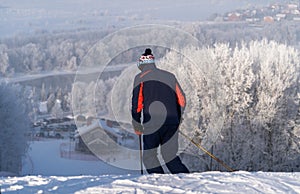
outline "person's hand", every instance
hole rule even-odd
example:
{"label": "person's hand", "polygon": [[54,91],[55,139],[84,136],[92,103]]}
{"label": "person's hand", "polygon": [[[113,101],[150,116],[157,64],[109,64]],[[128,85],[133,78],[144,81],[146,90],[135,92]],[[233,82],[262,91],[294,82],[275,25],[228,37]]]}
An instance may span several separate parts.
{"label": "person's hand", "polygon": [[136,125],[134,129],[135,133],[138,135],[142,135],[143,133],[143,129],[142,125]]}
{"label": "person's hand", "polygon": [[135,130],[135,134],[138,135],[142,135],[143,133],[143,132]]}
{"label": "person's hand", "polygon": [[140,123],[136,122],[133,120],[132,122],[133,128],[136,134],[138,135],[142,135],[143,133],[143,127]]}

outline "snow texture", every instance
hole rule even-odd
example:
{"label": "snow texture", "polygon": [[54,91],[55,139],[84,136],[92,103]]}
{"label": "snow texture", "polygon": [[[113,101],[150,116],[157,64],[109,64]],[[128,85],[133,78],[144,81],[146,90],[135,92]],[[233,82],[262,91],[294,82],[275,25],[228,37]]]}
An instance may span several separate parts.
{"label": "snow texture", "polygon": [[300,193],[300,173],[287,173],[247,172],[241,171],[232,173],[211,172],[188,174],[181,174],[173,175],[169,174],[161,175],[157,174],[147,175],[112,175],[90,176],[32,176],[16,177],[0,178],[1,192],[10,193],[76,193],[80,194],[93,193],[277,193]]}
{"label": "snow texture", "polygon": [[[20,193],[24,194],[41,193],[117,193],[252,193],[300,193],[300,173],[251,172],[239,171],[231,173],[214,171],[209,172],[186,174],[164,174],[140,175],[139,172],[132,172],[119,169],[100,161],[85,161],[77,160],[77,161],[60,158],[58,148],[62,140],[53,140],[51,141],[42,141],[31,144],[29,153],[33,168],[32,175],[28,175],[29,167],[28,160],[25,161],[26,164],[23,170],[23,177],[18,177],[4,172],[0,174],[0,185],[2,193]],[[47,160],[38,161],[44,158],[48,155]],[[42,150],[48,148],[47,152]]]}

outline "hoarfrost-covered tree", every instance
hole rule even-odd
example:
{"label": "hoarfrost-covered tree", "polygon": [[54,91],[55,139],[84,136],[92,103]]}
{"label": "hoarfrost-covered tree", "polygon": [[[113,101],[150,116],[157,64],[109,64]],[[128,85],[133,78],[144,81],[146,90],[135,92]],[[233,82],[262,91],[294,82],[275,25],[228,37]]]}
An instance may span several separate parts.
{"label": "hoarfrost-covered tree", "polygon": [[61,104],[62,101],[58,99],[56,99],[55,102],[54,106],[53,106],[51,111],[51,115],[56,118],[62,118],[63,116],[63,112]]}
{"label": "hoarfrost-covered tree", "polygon": [[3,44],[0,44],[0,65],[1,63],[0,68],[0,73],[4,75],[7,73],[7,69],[9,68],[9,59],[6,49],[7,51],[7,46]]}
{"label": "hoarfrost-covered tree", "polygon": [[139,71],[138,69],[135,65],[131,65],[123,71],[121,75],[117,78],[113,86],[111,94],[111,102],[113,114],[117,121],[123,121],[121,122],[131,123],[132,117],[131,119],[131,114],[127,114],[130,112],[131,108],[131,98],[132,94],[134,77],[133,75],[135,75],[140,72]]}
{"label": "hoarfrost-covered tree", "polygon": [[23,59],[22,61],[26,69],[26,71],[31,72],[39,72],[41,69],[42,71],[42,64],[44,60],[45,56],[45,54],[43,53],[41,48],[40,45],[34,44],[35,43],[30,43],[21,48],[21,52],[23,53]]}
{"label": "hoarfrost-covered tree", "polygon": [[[299,147],[299,141],[297,142],[293,135],[296,132],[291,130],[295,127],[288,124],[296,119],[298,104],[294,102],[297,100],[299,73],[300,56],[298,51],[291,47],[271,41],[269,42],[264,40],[260,42],[253,42],[250,45],[250,52],[256,60],[256,65],[259,64],[259,69],[256,80],[255,93],[256,100],[250,112],[254,126],[266,132],[262,134],[265,143],[265,147],[262,147],[263,151],[268,153],[268,166],[263,168],[269,170],[286,170],[290,171],[294,170],[294,166],[287,165],[290,161],[292,157],[286,157],[294,152],[293,146]],[[292,160],[297,159],[295,156]]]}
{"label": "hoarfrost-covered tree", "polygon": [[[240,45],[240,47],[230,48],[228,44],[216,44],[213,50],[213,55],[216,60],[216,64],[218,69],[217,74],[219,82],[218,83],[219,87],[218,94],[220,97],[217,103],[222,104],[223,110],[219,108],[219,111],[223,112],[223,126],[220,126],[223,132],[219,137],[226,137],[225,140],[228,145],[226,153],[223,158],[229,161],[233,161],[241,155],[236,153],[242,153],[241,146],[237,146],[231,142],[236,142],[236,144],[243,144],[246,138],[241,138],[241,135],[249,136],[249,133],[240,133],[241,129],[235,126],[242,122],[244,122],[246,113],[252,102],[252,97],[251,90],[255,81],[255,77],[252,68],[252,59],[245,44]],[[216,144],[214,149],[218,149],[217,144]]]}
{"label": "hoarfrost-covered tree", "polygon": [[[229,111],[223,127],[223,133],[225,140],[219,144],[220,149],[218,149],[220,154],[225,153],[223,157],[229,163],[239,169],[251,170],[255,169],[264,170],[278,170],[282,169],[286,160],[291,160],[284,156],[288,150],[292,150],[286,145],[295,142],[287,132],[290,130],[287,124],[288,120],[292,120],[296,116],[294,105],[290,103],[295,100],[296,88],[296,81],[299,76],[298,69],[299,54],[293,48],[271,41],[264,40],[262,41],[253,41],[246,47],[239,48],[240,51],[244,49],[245,51],[238,59],[242,59],[250,57],[250,63],[242,62],[235,63],[238,67],[226,69],[226,71],[236,72],[236,74],[245,77],[249,76],[249,73],[255,76],[250,76],[249,83],[240,88],[235,87],[242,83],[244,84],[248,82],[242,79],[234,80],[236,76],[228,74],[225,78],[233,82],[233,87],[224,99],[232,99],[235,101],[228,101],[228,108],[235,110]],[[242,66],[250,68],[244,72],[240,70]],[[244,111],[238,111],[233,107],[237,107]],[[291,170],[293,166],[289,169],[285,166],[283,170]],[[227,85],[223,83],[222,87],[226,89]],[[241,100],[236,100],[235,94]],[[232,59],[235,58],[233,52]],[[276,151],[276,157],[273,156]],[[277,163],[276,168],[274,163]],[[241,103],[246,105],[244,107]]]}
{"label": "hoarfrost-covered tree", "polygon": [[85,91],[86,99],[85,97],[86,101],[87,109],[87,114],[90,116],[97,116],[96,111],[96,104],[95,89],[96,85],[94,81],[93,81],[89,83],[85,89],[86,93]]}
{"label": "hoarfrost-covered tree", "polygon": [[96,105],[96,110],[98,115],[100,116],[104,115],[108,112],[107,108],[106,97],[106,93],[108,89],[108,87],[105,83],[105,81],[100,79],[101,80],[98,80],[95,86],[95,97],[94,101]]}
{"label": "hoarfrost-covered tree", "polygon": [[92,81],[88,83],[77,81],[73,83],[72,94],[72,101],[71,99],[73,111],[75,115],[82,114],[86,116],[93,116],[97,117],[99,116],[112,117],[113,113],[111,106],[111,90],[116,78],[111,78],[106,80],[100,79],[96,82]]}
{"label": "hoarfrost-covered tree", "polygon": [[[114,85],[116,80],[115,79],[117,78],[111,78],[107,80],[106,79],[105,84],[107,87],[106,86],[106,91],[103,91],[104,96],[105,94],[106,99],[106,103],[107,113],[105,115],[106,118],[109,118],[114,120],[115,118],[114,112],[112,106],[115,106],[112,103],[112,89]],[[124,98],[124,96],[119,96],[122,98]]]}
{"label": "hoarfrost-covered tree", "polygon": [[[235,169],[250,170],[295,171],[300,171],[299,162],[299,128],[296,121],[299,120],[299,85],[299,51],[289,46],[272,41],[264,40],[239,44],[233,47],[227,44],[216,44],[212,47],[204,47],[199,49],[187,48],[183,50],[181,58],[174,52],[167,54],[162,64],[171,64],[168,69],[176,73],[180,79],[189,79],[190,84],[184,84],[189,103],[193,104],[192,109],[187,109],[184,116],[189,123],[198,114],[199,128],[194,130],[200,133],[194,133],[194,139],[208,149],[213,148],[213,152]],[[217,163],[212,163],[211,170],[221,170]],[[197,64],[190,65],[189,57]],[[182,130],[186,130],[187,124],[183,123]],[[198,108],[200,112],[193,110]]]}
{"label": "hoarfrost-covered tree", "polygon": [[85,113],[86,101],[86,95],[85,93],[86,83],[80,82],[76,82],[73,84],[72,91],[72,108],[75,116],[76,115],[80,115],[84,113]]}
{"label": "hoarfrost-covered tree", "polygon": [[45,96],[47,96],[45,87],[45,83],[42,83],[42,85],[40,97],[40,101],[42,102],[46,101],[47,97]]}
{"label": "hoarfrost-covered tree", "polygon": [[29,121],[24,104],[18,93],[21,90],[17,87],[2,83],[0,85],[0,119],[1,117],[0,128],[0,171],[6,171],[18,174],[22,167],[22,158],[25,154],[28,146],[27,143],[26,133],[29,131]]}

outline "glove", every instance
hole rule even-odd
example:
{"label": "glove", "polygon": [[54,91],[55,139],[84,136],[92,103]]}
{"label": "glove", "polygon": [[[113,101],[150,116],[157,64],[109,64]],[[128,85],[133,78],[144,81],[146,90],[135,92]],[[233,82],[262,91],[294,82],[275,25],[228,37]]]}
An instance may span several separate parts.
{"label": "glove", "polygon": [[143,133],[143,129],[142,125],[136,125],[134,128],[135,133],[138,135],[142,135]]}
{"label": "glove", "polygon": [[132,121],[133,128],[136,134],[138,135],[142,135],[143,133],[143,126],[139,123],[135,121]]}
{"label": "glove", "polygon": [[141,135],[144,134],[140,131],[135,130],[135,134],[137,135]]}

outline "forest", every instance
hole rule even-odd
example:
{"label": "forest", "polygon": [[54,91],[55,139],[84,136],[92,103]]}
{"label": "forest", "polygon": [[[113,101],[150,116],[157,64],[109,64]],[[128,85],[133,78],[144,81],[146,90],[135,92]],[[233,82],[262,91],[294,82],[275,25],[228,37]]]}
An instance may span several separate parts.
{"label": "forest", "polygon": [[[92,45],[117,29],[90,31],[87,28],[82,30],[51,33],[50,32],[38,33],[33,36],[18,36],[10,38],[0,39],[0,75],[7,77],[11,77],[17,74],[33,74],[57,70],[76,71],[76,68],[80,65],[83,58],[87,53]],[[207,22],[176,24],[174,26],[194,35],[201,44],[210,46],[216,43],[228,43],[232,46],[243,41],[248,42],[252,40],[261,40],[265,38],[289,45],[299,47],[300,37],[300,28],[298,22],[288,21],[283,22],[255,24],[244,22],[233,22],[213,23]],[[135,62],[138,54],[133,48],[131,51],[126,53],[126,57],[122,57],[122,61],[114,61],[124,63]],[[164,56],[164,51],[156,52],[156,56]],[[117,43],[122,45],[122,36]],[[155,37],[159,39],[160,37]]]}

